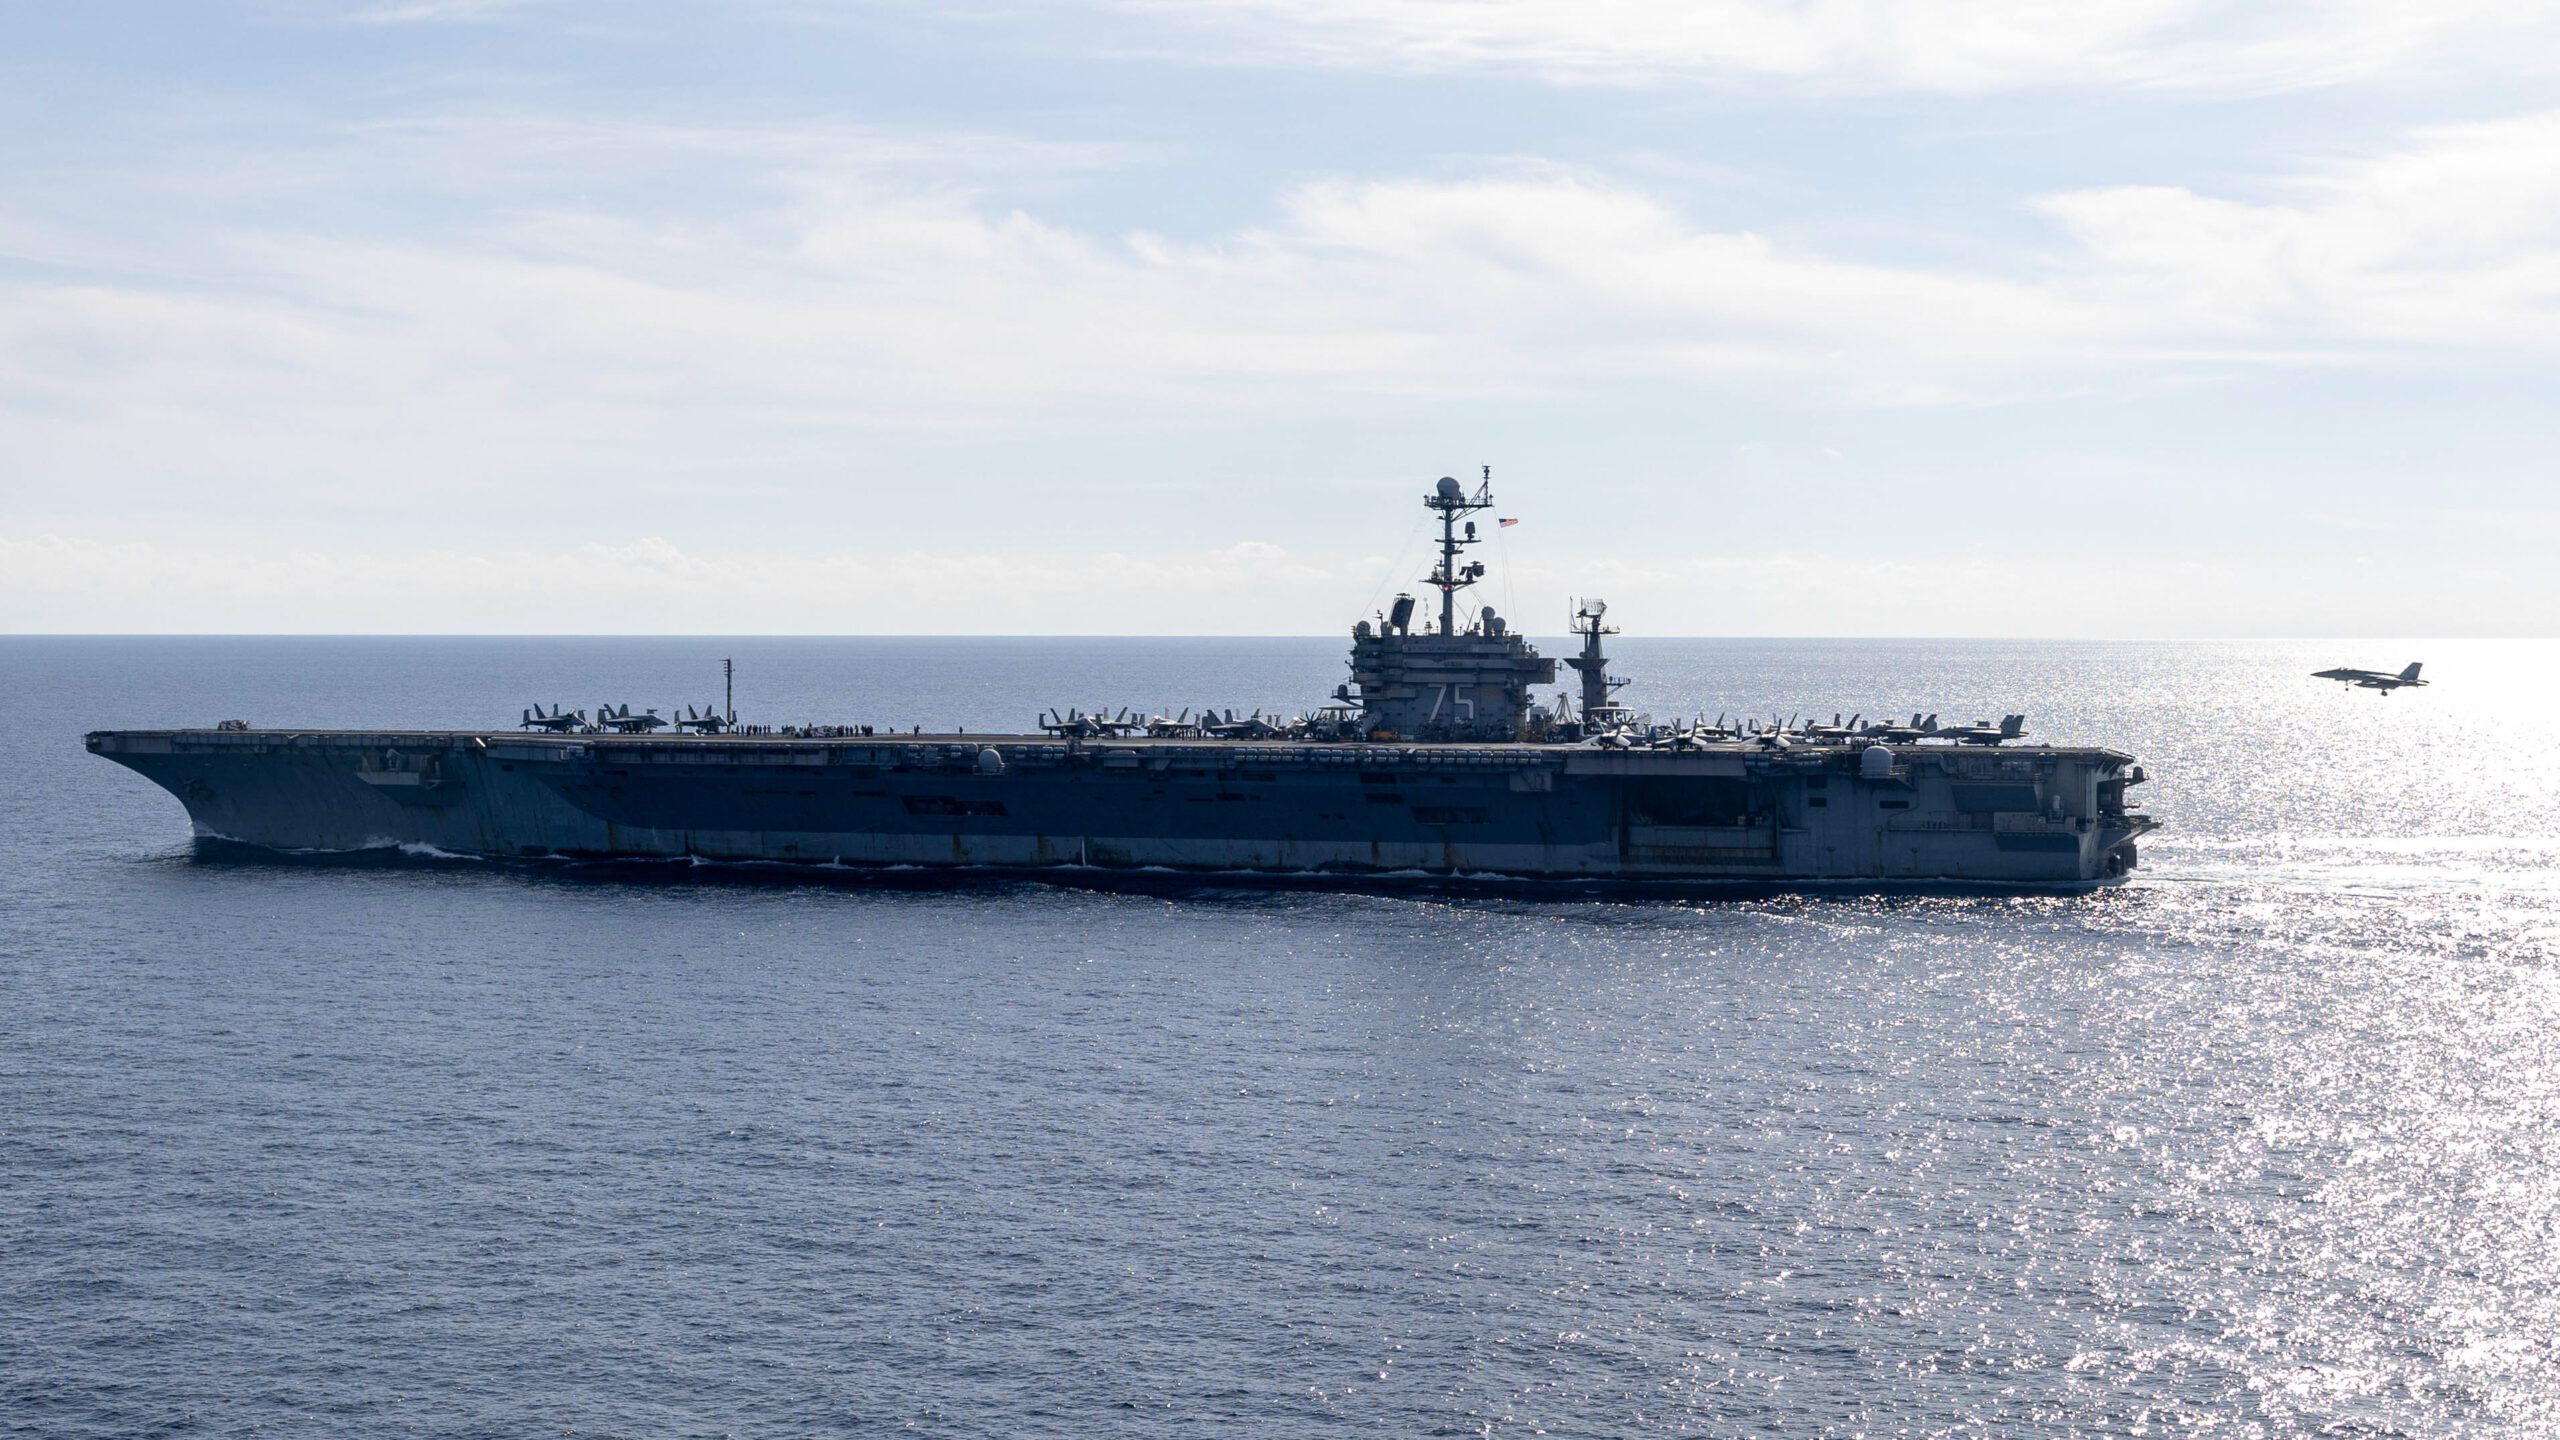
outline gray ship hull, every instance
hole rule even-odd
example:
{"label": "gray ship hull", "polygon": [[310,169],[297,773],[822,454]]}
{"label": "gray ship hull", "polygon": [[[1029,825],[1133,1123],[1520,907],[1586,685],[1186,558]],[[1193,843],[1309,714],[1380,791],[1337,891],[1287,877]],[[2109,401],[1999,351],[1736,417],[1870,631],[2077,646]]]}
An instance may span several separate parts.
{"label": "gray ship hull", "polygon": [[[89,750],[138,771],[180,798],[199,837],[294,854],[396,850],[481,858],[704,859],[850,866],[1507,876],[1543,880],[1969,884],[2079,888],[2128,873],[2150,821],[2124,803],[2141,772],[2117,751],[2051,746],[1767,747],[1746,743],[1632,752],[1547,744],[1426,745],[929,736],[852,739],[180,730],[97,732]],[[1890,768],[1860,756],[1887,747]]]}

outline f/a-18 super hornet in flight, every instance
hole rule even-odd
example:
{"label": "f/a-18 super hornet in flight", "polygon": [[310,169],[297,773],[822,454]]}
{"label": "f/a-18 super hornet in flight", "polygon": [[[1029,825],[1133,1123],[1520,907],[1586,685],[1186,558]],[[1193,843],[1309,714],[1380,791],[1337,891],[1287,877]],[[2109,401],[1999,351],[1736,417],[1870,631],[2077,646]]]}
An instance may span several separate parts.
{"label": "f/a-18 super hornet in flight", "polygon": [[2424,687],[2428,682],[2420,679],[2421,663],[2413,662],[2397,674],[2343,667],[2314,672],[2314,678],[2335,680],[2351,688],[2367,688],[2379,691],[2386,696],[2398,688],[2409,686]]}

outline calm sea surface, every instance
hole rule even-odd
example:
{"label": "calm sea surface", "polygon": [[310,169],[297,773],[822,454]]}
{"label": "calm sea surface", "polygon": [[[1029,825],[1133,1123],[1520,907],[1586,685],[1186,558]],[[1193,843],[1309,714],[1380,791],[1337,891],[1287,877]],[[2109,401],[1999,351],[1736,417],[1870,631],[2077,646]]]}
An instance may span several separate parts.
{"label": "calm sea surface", "polygon": [[[535,702],[702,702],[731,654],[751,718],[1012,728],[1046,704],[1301,708],[1339,680],[1342,641],[0,639],[0,1432],[15,1435],[2191,1435],[2517,1436],[2560,1433],[2560,645],[1628,641],[1633,700],[1657,710],[2026,712],[2038,737],[2117,745],[2147,762],[2158,835],[2136,884],[2085,899],[1789,898],[1718,903],[1195,889],[1146,895],[1010,882],[940,890],[700,868],[639,882],[461,864],[359,869],[192,861],[178,803],[78,745],[86,728],[184,724],[491,725]],[[2309,681],[2311,668],[2418,660],[2436,684],[2387,699]]]}

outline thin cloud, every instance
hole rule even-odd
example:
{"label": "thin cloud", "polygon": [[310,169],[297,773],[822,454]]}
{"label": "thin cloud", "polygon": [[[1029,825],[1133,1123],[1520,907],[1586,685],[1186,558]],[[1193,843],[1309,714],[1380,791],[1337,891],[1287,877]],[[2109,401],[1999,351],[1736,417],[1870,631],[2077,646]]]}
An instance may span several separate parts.
{"label": "thin cloud", "polygon": [[[561,547],[393,549],[391,542],[176,546],[0,532],[0,629],[23,632],[962,634],[1042,633],[1335,634],[1357,613],[1377,557],[1301,556],[1261,540],[1162,555],[907,551],[786,555],[698,550],[655,536]],[[1692,555],[1661,564],[1598,559],[1566,574],[1532,563],[1504,576],[1519,592],[1512,616],[1562,615],[1566,594],[1604,593],[1648,634],[2125,635],[2265,633],[2272,615],[2287,633],[2532,633],[2534,606],[2549,607],[2549,588],[2478,563],[2462,571],[2472,593],[2407,595],[2379,586],[2337,595],[2335,556],[2289,564],[2177,562],[2178,584],[2162,587],[2152,556],[1878,558],[1811,552]],[[2041,596],[2032,608],[1987,604],[1986,596]],[[2305,594],[2328,596],[2306,611]]]}
{"label": "thin cloud", "polygon": [[557,0],[392,0],[392,2],[365,6],[348,13],[346,18],[357,23],[382,25],[487,21],[557,3]]}
{"label": "thin cloud", "polygon": [[[1741,81],[1818,92],[1911,92],[1965,95],[2081,89],[2256,95],[2382,80],[2457,80],[2486,73],[2548,78],[2560,21],[2543,8],[2472,0],[2274,0],[2254,5],[2168,0],[2090,0],[2060,7],[2040,0],[1418,0],[1076,0],[1031,11],[995,0],[951,0],[927,7],[908,0],[735,0],[718,10],[725,21],[837,29],[879,14],[1020,32],[1036,18],[1043,43],[1075,52],[1217,66],[1308,67],[1406,74],[1495,73],[1566,86],[1670,86]],[[351,13],[314,12],[370,24],[468,24],[549,14],[584,28],[613,23],[615,8],[585,0],[386,0]]]}
{"label": "thin cloud", "polygon": [[1365,569],[1357,560],[1299,557],[1269,542],[1246,540],[1204,551],[1158,555],[1106,553],[1066,560],[1037,554],[937,551],[781,555],[691,550],[660,536],[570,546],[413,549],[288,541],[243,547],[116,542],[55,534],[15,537],[0,532],[0,629],[30,631],[327,631],[341,633],[545,629],[565,633],[840,633],[861,623],[920,633],[997,633],[1044,621],[1060,631],[1126,632],[1134,616],[1206,633],[1285,630],[1299,616],[1309,630],[1330,631]]}
{"label": "thin cloud", "polygon": [[2176,186],[2118,186],[2052,195],[2035,203],[2079,245],[2089,290],[2118,304],[2143,307],[2177,328],[2198,336],[2545,351],[2560,308],[2560,111],[2473,125],[2423,129],[2389,152],[2326,163],[2271,187],[2272,198],[2254,201],[2207,195]]}
{"label": "thin cloud", "polygon": [[1095,9],[1151,22],[1141,47],[1174,57],[1217,62],[1416,72],[1504,71],[1561,84],[1657,85],[1740,79],[1840,90],[1903,90],[1964,94],[2096,86],[2195,92],[2262,93],[2345,83],[2445,66],[2547,72],[2555,23],[2530,8],[2453,0],[2418,8],[2393,0],[2281,0],[2265,5],[2196,5],[2187,0],[2097,0],[2060,7],[2035,0],[1848,0],[1810,5],[1784,0],[1095,0]]}

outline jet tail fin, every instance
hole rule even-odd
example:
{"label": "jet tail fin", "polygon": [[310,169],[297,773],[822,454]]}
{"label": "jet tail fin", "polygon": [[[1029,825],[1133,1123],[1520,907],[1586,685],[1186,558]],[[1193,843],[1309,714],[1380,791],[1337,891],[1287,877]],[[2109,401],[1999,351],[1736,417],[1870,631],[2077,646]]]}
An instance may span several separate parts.
{"label": "jet tail fin", "polygon": [[2398,678],[2404,681],[2414,681],[2418,680],[2422,666],[2422,662],[2412,662],[2400,674]]}

